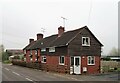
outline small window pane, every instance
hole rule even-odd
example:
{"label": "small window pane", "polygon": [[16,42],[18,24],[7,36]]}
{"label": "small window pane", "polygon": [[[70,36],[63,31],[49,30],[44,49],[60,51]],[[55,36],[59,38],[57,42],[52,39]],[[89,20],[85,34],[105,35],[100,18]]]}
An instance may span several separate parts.
{"label": "small window pane", "polygon": [[64,65],[64,56],[60,56],[59,60],[59,64],[62,65]]}
{"label": "small window pane", "polygon": [[78,66],[79,64],[79,58],[75,58],[75,65]]}
{"label": "small window pane", "polygon": [[88,56],[88,65],[94,65],[95,63],[95,61],[94,56]]}
{"label": "small window pane", "polygon": [[49,52],[55,52],[55,47],[50,47],[49,50]]}
{"label": "small window pane", "polygon": [[82,45],[85,46],[89,46],[90,44],[90,38],[88,37],[82,37]]}
{"label": "small window pane", "polygon": [[45,63],[46,63],[46,57],[44,56],[42,56],[42,61],[40,62]]}

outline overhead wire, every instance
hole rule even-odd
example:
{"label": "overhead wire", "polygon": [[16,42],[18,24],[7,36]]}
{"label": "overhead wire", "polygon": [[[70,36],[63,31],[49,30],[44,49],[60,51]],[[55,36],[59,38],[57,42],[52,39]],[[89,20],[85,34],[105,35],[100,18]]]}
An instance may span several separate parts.
{"label": "overhead wire", "polygon": [[90,19],[92,10],[92,0],[90,2],[90,6],[88,18],[88,22],[87,25],[91,24],[90,23]]}

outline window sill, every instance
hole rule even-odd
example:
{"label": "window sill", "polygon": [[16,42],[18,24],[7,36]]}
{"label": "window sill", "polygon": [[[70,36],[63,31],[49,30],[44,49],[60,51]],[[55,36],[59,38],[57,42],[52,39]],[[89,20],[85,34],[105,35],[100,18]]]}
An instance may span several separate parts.
{"label": "window sill", "polygon": [[88,66],[94,66],[96,64],[88,64]]}
{"label": "window sill", "polygon": [[81,45],[84,46],[91,46],[89,45]]}
{"label": "window sill", "polygon": [[64,63],[59,63],[59,65],[64,65]]}
{"label": "window sill", "polygon": [[45,62],[40,62],[43,63],[47,63]]}
{"label": "window sill", "polygon": [[54,53],[55,51],[54,52],[52,51],[50,52],[49,50],[50,53]]}

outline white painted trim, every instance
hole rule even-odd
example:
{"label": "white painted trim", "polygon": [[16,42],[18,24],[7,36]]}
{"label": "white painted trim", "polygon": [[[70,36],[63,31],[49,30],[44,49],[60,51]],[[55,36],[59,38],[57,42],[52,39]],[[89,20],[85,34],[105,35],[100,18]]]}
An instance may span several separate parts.
{"label": "white painted trim", "polygon": [[[59,65],[65,65],[65,56],[59,56]],[[60,63],[60,57],[64,57],[64,63]]]}
{"label": "white painted trim", "polygon": [[49,52],[55,52],[55,47],[49,47]]}
{"label": "white painted trim", "polygon": [[[90,37],[82,37],[82,46],[90,46],[90,41]],[[83,38],[88,38],[88,42],[89,44],[83,44]]]}
{"label": "white painted trim", "polygon": [[46,48],[41,48],[41,52],[46,52]]}
{"label": "white painted trim", "polygon": [[89,64],[88,61],[88,57],[93,57],[91,56],[87,56],[87,65],[95,65],[95,56],[93,56],[94,58],[94,64]]}
{"label": "white painted trim", "polygon": [[47,63],[43,61],[43,58],[45,57],[46,58],[46,62],[47,60],[46,56],[43,56],[41,56],[41,63]]}
{"label": "white painted trim", "polygon": [[[74,67],[75,65],[75,58],[79,58],[79,62],[80,70],[79,68],[80,72],[79,72],[81,75],[81,58],[82,60],[81,56],[74,56]],[[75,72],[75,71],[74,70],[74,72]]]}

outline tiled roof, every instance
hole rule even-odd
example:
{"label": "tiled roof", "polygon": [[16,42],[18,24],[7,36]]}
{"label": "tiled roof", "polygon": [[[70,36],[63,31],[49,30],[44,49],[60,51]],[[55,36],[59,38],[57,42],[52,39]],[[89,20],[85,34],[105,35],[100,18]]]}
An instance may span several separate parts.
{"label": "tiled roof", "polygon": [[57,37],[55,40],[54,39],[50,45],[50,47],[55,46],[56,47],[60,46],[64,46],[72,40],[77,34],[78,33],[84,28],[80,28],[75,30],[65,32],[60,36],[62,37]]}
{"label": "tiled roof", "polygon": [[53,46],[57,47],[61,46],[65,46],[73,40],[76,36],[78,34],[84,29],[86,28],[87,29],[88,29],[88,30],[95,38],[100,44],[102,47],[102,45],[97,38],[93,35],[91,31],[87,28],[87,26],[85,26],[83,27],[78,29],[65,32],[59,37],[58,38],[58,34],[46,37],[40,40],[37,40],[36,42],[29,46],[30,45],[26,46],[25,50],[26,48],[29,49],[33,49],[42,48],[53,47]]}
{"label": "tiled roof", "polygon": [[49,46],[51,42],[55,40],[57,38],[57,34],[55,35],[51,35],[53,36],[46,37],[40,40],[36,41],[36,43],[30,47],[30,49],[43,48],[45,48]]}

